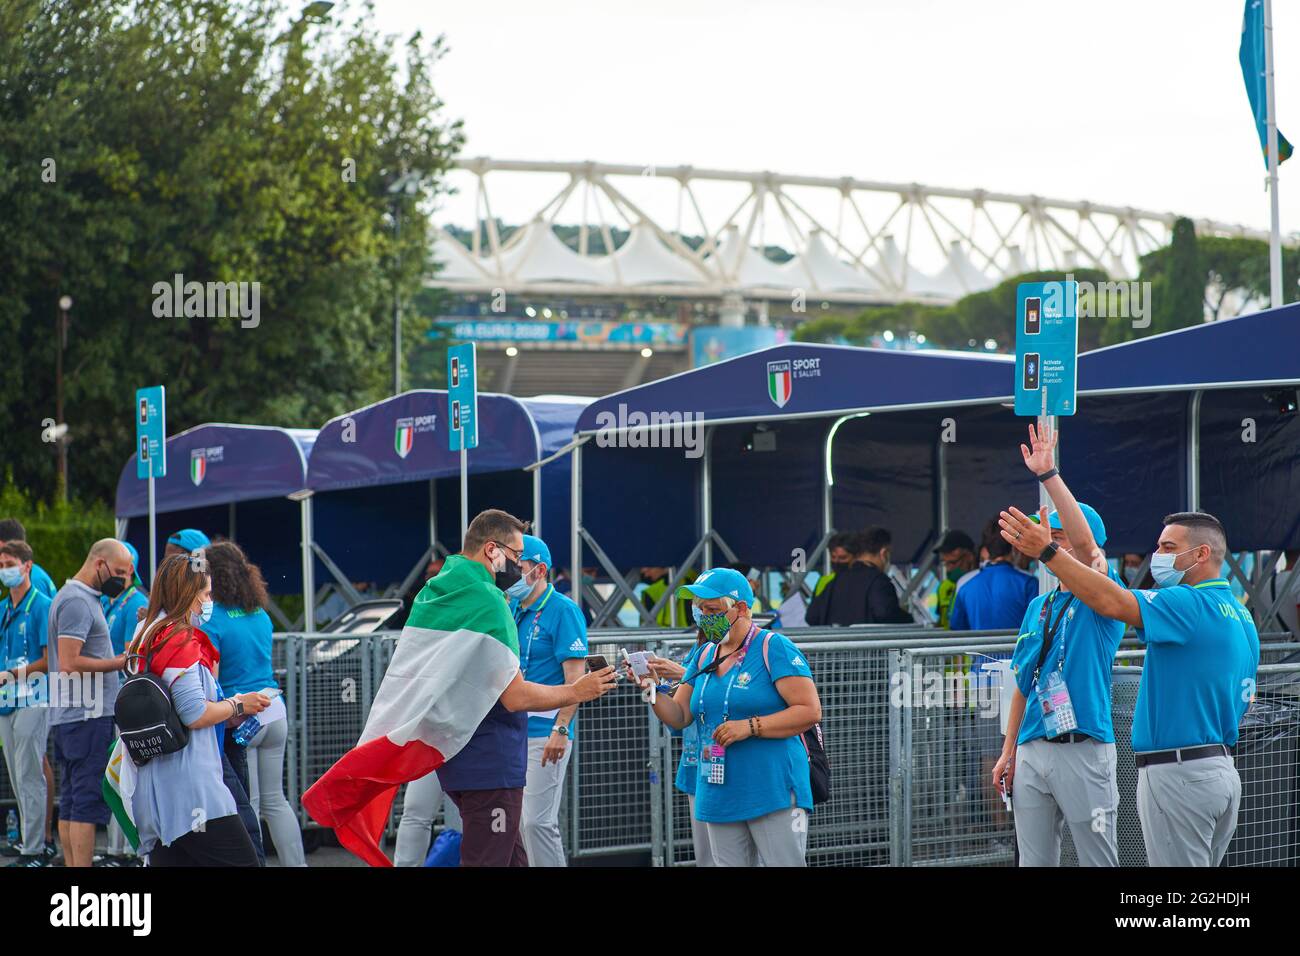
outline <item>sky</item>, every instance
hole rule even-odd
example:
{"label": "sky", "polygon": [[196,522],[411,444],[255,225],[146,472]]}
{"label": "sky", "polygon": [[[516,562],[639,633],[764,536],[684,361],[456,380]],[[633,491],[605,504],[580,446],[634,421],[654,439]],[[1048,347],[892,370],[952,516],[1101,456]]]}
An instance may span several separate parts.
{"label": "sky", "polygon": [[[376,0],[376,22],[385,33],[446,35],[449,51],[435,72],[435,88],[467,133],[463,156],[760,170],[986,189],[1169,211],[1267,229],[1270,217],[1264,167],[1238,63],[1242,0],[1005,0],[977,3],[966,0],[659,0],[647,4],[618,0],[465,0],[459,3]],[[1273,3],[1279,128],[1300,144],[1300,67],[1289,51],[1300,49],[1300,3]],[[1281,167],[1282,232],[1300,231],[1300,158]],[[493,209],[508,220],[523,209]]]}

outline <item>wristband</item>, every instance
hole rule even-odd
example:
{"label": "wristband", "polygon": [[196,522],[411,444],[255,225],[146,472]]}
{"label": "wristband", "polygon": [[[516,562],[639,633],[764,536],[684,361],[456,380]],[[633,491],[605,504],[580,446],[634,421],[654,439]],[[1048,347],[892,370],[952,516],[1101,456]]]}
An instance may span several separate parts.
{"label": "wristband", "polygon": [[1054,467],[1049,470],[1037,476],[1038,480],[1041,482],[1045,482],[1051,478],[1057,476],[1060,470]]}
{"label": "wristband", "polygon": [[1050,542],[1040,554],[1038,560],[1046,565],[1060,550],[1059,545],[1055,542]]}

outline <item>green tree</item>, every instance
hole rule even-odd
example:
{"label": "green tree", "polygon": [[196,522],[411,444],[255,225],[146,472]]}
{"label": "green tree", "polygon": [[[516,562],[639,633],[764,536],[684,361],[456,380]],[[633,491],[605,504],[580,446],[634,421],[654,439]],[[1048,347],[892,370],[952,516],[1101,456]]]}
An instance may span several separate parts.
{"label": "green tree", "polygon": [[[75,299],[65,360],[65,417],[71,427],[70,484],[79,496],[108,499],[133,445],[130,409],[136,386],[167,385],[169,432],[210,420],[314,426],[340,411],[381,398],[391,385],[391,311],[395,284],[409,303],[431,268],[427,206],[461,142],[460,124],[446,121],[431,78],[443,44],[414,35],[402,46],[376,32],[368,4],[351,16],[341,3],[331,23],[295,22],[277,0],[208,0],[182,5],[156,0],[13,1],[0,7],[0,206],[7,212],[0,238],[0,332],[13,354],[0,415],[5,457],[19,486],[47,498],[54,487],[54,457],[41,438],[41,421],[54,413],[55,304],[62,293]],[[260,321],[246,328],[238,318],[159,317],[157,287],[178,273],[188,281],[258,283]],[[401,241],[395,236],[388,185],[408,169],[426,174],[421,194],[403,198]]]}

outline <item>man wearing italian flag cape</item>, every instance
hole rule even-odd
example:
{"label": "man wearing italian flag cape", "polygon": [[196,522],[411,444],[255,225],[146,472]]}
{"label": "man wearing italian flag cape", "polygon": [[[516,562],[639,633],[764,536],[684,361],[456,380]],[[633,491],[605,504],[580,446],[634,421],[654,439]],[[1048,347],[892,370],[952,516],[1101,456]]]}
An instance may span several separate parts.
{"label": "man wearing italian flag cape", "polygon": [[467,529],[462,552],[448,558],[440,574],[428,581],[415,600],[357,746],[342,757],[303,795],[303,805],[317,822],[336,831],[340,844],[374,867],[392,865],[378,844],[398,787],[437,769],[445,791],[460,809],[464,825],[461,852],[463,865],[528,865],[518,830],[526,775],[528,712],[570,706],[597,698],[614,687],[614,668],[587,674],[570,685],[548,686],[526,682],[519,671],[519,636],[503,592],[520,577],[519,558],[527,525],[505,511],[487,510],[476,516]]}

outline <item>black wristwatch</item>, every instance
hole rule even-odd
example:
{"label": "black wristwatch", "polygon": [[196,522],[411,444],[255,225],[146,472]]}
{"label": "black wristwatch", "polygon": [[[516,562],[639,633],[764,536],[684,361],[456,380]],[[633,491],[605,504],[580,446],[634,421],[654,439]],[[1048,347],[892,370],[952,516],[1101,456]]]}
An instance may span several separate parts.
{"label": "black wristwatch", "polygon": [[1049,563],[1052,558],[1056,556],[1060,549],[1059,545],[1053,541],[1045,547],[1038,557],[1039,561],[1045,564]]}

